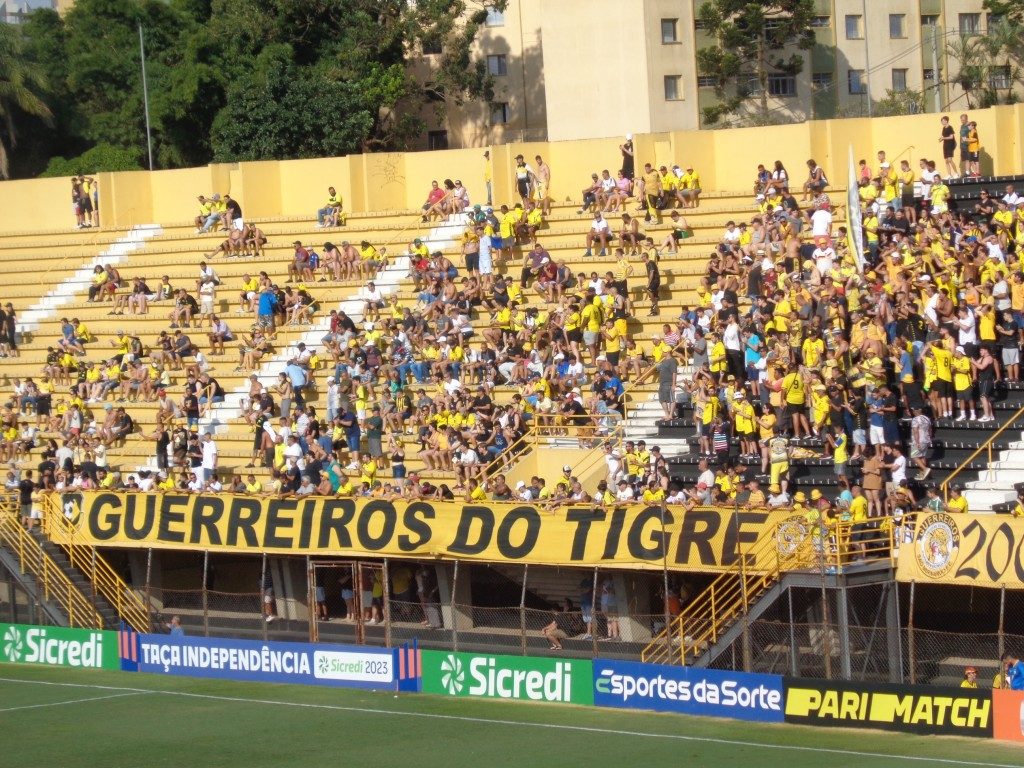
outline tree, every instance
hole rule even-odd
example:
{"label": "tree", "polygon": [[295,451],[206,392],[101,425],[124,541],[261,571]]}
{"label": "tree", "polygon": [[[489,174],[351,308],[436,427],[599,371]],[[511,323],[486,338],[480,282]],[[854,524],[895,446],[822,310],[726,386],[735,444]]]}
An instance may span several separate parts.
{"label": "tree", "polygon": [[[769,80],[771,75],[795,76],[803,70],[803,57],[795,51],[810,49],[816,41],[811,23],[816,12],[814,0],[779,0],[757,3],[746,0],[708,0],[700,6],[698,17],[716,42],[697,51],[697,68],[701,76],[714,78],[717,103],[701,110],[705,125],[714,125],[732,116],[739,122],[766,124],[772,121],[769,106]],[[755,108],[749,107],[751,95],[757,99]]]}
{"label": "tree", "polygon": [[41,97],[46,85],[43,70],[26,58],[23,33],[14,25],[0,24],[0,178],[9,178],[9,149],[13,149],[17,142],[16,118],[20,115],[30,115],[46,119],[51,118],[51,111]]}
{"label": "tree", "polygon": [[1013,103],[1017,100],[1012,90],[1012,84],[1021,82],[1024,60],[1024,42],[1019,38],[1024,29],[1016,27],[1007,19],[1003,19],[991,26],[986,35],[954,36],[947,45],[947,53],[957,64],[956,84],[963,90],[969,108],[984,108],[1003,103]]}
{"label": "tree", "polygon": [[134,154],[123,149],[104,144],[100,144],[91,148],[76,158],[53,157],[41,177],[58,177],[75,175],[92,174],[103,172],[142,170]]}
{"label": "tree", "polygon": [[924,113],[924,92],[911,89],[899,91],[888,89],[882,99],[874,102],[872,112],[875,117],[900,116]]}
{"label": "tree", "polygon": [[228,90],[226,107],[218,113],[213,125],[212,140],[215,161],[227,161],[307,158],[342,155],[358,151],[372,124],[372,117],[356,84],[332,81],[318,75],[315,68],[296,66],[289,45],[278,44],[267,48],[259,55],[254,72],[233,82]]}
{"label": "tree", "polygon": [[999,17],[1016,25],[1024,25],[1024,0],[984,0],[983,5],[987,11],[997,17]]}

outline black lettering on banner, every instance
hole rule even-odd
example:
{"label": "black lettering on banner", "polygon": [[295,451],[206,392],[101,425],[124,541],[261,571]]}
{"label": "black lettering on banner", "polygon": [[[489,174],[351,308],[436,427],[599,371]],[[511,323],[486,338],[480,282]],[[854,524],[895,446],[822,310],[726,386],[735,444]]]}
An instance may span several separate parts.
{"label": "black lettering on banner", "polygon": [[303,505],[301,514],[299,520],[300,526],[298,547],[301,549],[305,549],[309,548],[311,539],[313,522],[318,502],[316,499],[307,499]]}
{"label": "black lettering on banner", "polygon": [[696,510],[684,513],[675,559],[676,565],[693,565],[691,558],[692,550],[696,550],[697,563],[704,566],[718,566],[714,551],[713,540],[720,528],[722,523],[721,515],[717,512],[712,510]]}
{"label": "black lettering on banner", "polygon": [[1013,560],[1016,577],[1019,582],[1024,582],[1024,562],[1022,562],[1021,555],[1024,554],[1024,542],[1019,542],[1015,547],[1015,551]]}
{"label": "black lettering on banner", "polygon": [[[541,522],[540,516],[536,509],[528,506],[518,506],[505,514],[498,527],[496,544],[501,555],[511,560],[517,560],[526,557],[533,549],[539,537]],[[526,529],[523,533],[523,540],[517,545],[512,543],[511,538],[512,530],[519,521],[525,521]]]}
{"label": "black lettering on banner", "polygon": [[[158,527],[157,538],[159,542],[174,543],[185,543],[185,533],[184,526],[186,509],[174,509],[170,504],[164,504],[161,513]],[[129,500],[136,498],[132,496]],[[172,526],[176,527],[172,531]]]}
{"label": "black lettering on banner", "polygon": [[294,518],[283,513],[295,512],[298,505],[298,499],[271,499],[267,507],[267,513],[262,547],[270,549],[291,549],[294,545],[293,537],[282,535],[284,531],[292,528],[295,522]]}
{"label": "black lettering on banner", "polygon": [[601,558],[604,560],[614,560],[618,553],[622,533],[625,523],[626,509],[622,507],[616,507],[612,512],[611,521],[605,536],[605,548]]}
{"label": "black lettering on banner", "polygon": [[987,539],[987,533],[982,525],[976,520],[969,522],[963,529],[962,534],[963,540],[966,541],[974,531],[978,531],[979,537],[976,546],[967,557],[963,558],[964,565],[960,566],[954,574],[954,578],[964,578],[972,580],[976,580],[980,573],[979,569],[967,565],[982,549]]}
{"label": "black lettering on banner", "polygon": [[790,723],[835,727],[873,728],[920,734],[941,734],[992,738],[993,716],[991,690],[932,686],[814,680],[785,677],[785,722]]}
{"label": "black lettering on banner", "polygon": [[[371,500],[362,507],[357,518],[357,535],[360,546],[368,551],[378,551],[384,549],[394,537],[396,524],[397,514],[393,504],[385,500]],[[377,512],[382,516],[381,533],[375,537],[371,532],[371,522]]]}
{"label": "black lettering on banner", "polygon": [[89,534],[94,538],[101,541],[105,541],[115,538],[120,529],[121,513],[114,511],[104,514],[104,508],[109,506],[113,510],[118,510],[122,507],[122,498],[115,494],[105,493],[93,497],[86,516]]}
{"label": "black lettering on banner", "polygon": [[122,521],[123,534],[129,539],[135,541],[144,541],[151,535],[156,519],[156,503],[159,497],[153,495],[143,496],[144,504],[144,511],[141,525],[136,523],[136,510],[138,506],[139,497],[132,495],[127,498]]}
{"label": "black lettering on banner", "polygon": [[240,538],[244,540],[243,545],[253,548],[259,547],[260,543],[256,528],[256,524],[262,515],[262,500],[254,498],[233,497],[230,504],[228,518],[228,524],[225,539],[225,544],[230,547],[239,546]]}
{"label": "black lettering on banner", "polygon": [[[630,556],[640,560],[652,561],[663,558],[667,544],[667,535],[661,529],[662,508],[658,507],[646,507],[637,514],[631,522],[627,536],[627,545]],[[652,520],[656,521],[656,524],[649,533],[650,540],[654,542],[653,546],[645,546],[645,536],[649,534],[644,528]],[[666,509],[665,514],[666,526],[669,522],[669,514]]]}
{"label": "black lettering on banner", "polygon": [[[462,512],[454,540],[449,547],[449,553],[459,555],[478,555],[485,551],[490,543],[494,527],[494,513],[488,508],[479,506],[467,505],[462,508]],[[479,535],[474,543],[469,540],[474,522],[479,523],[480,528]]]}
{"label": "black lettering on banner", "polygon": [[348,529],[355,515],[355,503],[349,499],[330,499],[323,504],[317,542],[317,548],[322,549],[332,549],[332,539],[337,542],[337,547],[343,549],[352,549],[352,539]]}
{"label": "black lettering on banner", "polygon": [[[1006,522],[1002,522],[992,534],[992,540],[986,552],[986,568],[990,581],[995,582],[999,581],[1009,566],[1015,539],[1011,526]],[[997,569],[993,561],[993,556],[996,543],[999,539],[1001,535],[1006,540],[1007,548],[1005,560],[1001,568]]]}
{"label": "black lettering on banner", "polygon": [[432,530],[426,520],[433,520],[436,516],[435,510],[426,502],[415,501],[408,504],[403,515],[403,525],[410,533],[416,535],[415,539],[408,535],[402,533],[398,538],[398,547],[401,552],[414,552],[426,545],[432,539]]}
{"label": "black lettering on banner", "polygon": [[592,524],[604,520],[606,516],[605,510],[597,507],[591,508],[570,508],[566,514],[566,521],[570,523],[576,523],[570,555],[570,562],[579,562],[585,559],[586,546]]}
{"label": "black lettering on banner", "polygon": [[211,546],[219,546],[221,542],[220,533],[216,525],[224,515],[224,500],[219,497],[207,497],[201,496],[196,498],[192,508],[191,523],[189,527],[189,543],[194,544],[204,543],[202,533],[205,532],[206,542]]}
{"label": "black lettering on banner", "polygon": [[725,536],[722,548],[720,565],[724,567],[732,565],[738,561],[738,554],[742,546],[752,544],[758,540],[758,530],[743,530],[743,524],[757,522],[763,526],[765,514],[756,512],[736,512],[731,514],[725,524]]}

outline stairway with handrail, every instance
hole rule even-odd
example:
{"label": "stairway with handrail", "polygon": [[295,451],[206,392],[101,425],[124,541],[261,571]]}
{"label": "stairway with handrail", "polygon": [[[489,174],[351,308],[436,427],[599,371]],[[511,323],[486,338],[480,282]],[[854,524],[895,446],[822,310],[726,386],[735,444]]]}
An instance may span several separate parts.
{"label": "stairway with handrail", "polygon": [[16,571],[15,575],[23,587],[39,602],[39,606],[53,623],[72,627],[98,629],[106,628],[104,619],[93,603],[45,550],[32,534],[24,528],[16,515],[6,510],[0,518],[0,560],[14,562],[5,562],[9,570]]}
{"label": "stairway with handrail", "polygon": [[118,574],[94,546],[76,541],[77,528],[65,514],[58,494],[52,493],[44,496],[44,522],[43,529],[46,539],[62,551],[69,565],[84,577],[92,587],[94,595],[107,603],[116,614],[118,619],[136,631],[145,633],[151,630],[150,613],[145,603],[139,596]]}

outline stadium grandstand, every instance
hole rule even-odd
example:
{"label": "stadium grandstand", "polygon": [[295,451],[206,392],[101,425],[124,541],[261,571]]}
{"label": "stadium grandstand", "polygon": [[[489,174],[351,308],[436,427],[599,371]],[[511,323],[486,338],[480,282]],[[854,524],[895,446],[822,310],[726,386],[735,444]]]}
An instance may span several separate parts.
{"label": "stadium grandstand", "polygon": [[[158,172],[143,193],[139,173],[0,185],[13,213],[0,232],[6,278],[0,322],[0,383],[8,513],[1,538],[8,610],[15,617],[38,588],[17,576],[51,561],[64,573],[51,618],[148,630],[178,617],[190,633],[385,643],[418,637],[424,645],[496,648],[889,680],[956,682],[968,661],[993,674],[1006,637],[1023,635],[1014,567],[924,584],[952,560],[969,514],[986,525],[1024,516],[1024,394],[1019,361],[1024,335],[1024,274],[1018,261],[1024,221],[1021,108],[1003,107],[971,115],[951,167],[939,156],[937,115],[692,134],[626,137],[579,146],[522,145],[445,152],[343,179],[342,164],[280,164],[274,189],[230,183],[235,172]],[[942,603],[962,600],[977,585],[986,596],[951,620]],[[947,527],[924,543],[918,523],[931,513]],[[911,554],[933,545],[934,562]],[[1004,531],[1011,551],[1023,537]]]}

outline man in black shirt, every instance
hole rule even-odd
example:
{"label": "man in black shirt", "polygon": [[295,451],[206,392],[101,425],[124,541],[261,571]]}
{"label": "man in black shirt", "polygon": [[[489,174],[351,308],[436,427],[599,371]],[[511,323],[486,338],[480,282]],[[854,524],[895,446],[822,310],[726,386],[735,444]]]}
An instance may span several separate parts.
{"label": "man in black shirt", "polygon": [[24,476],[20,481],[18,485],[19,497],[19,501],[23,523],[28,530],[32,529],[35,521],[32,516],[32,494],[36,486],[32,479],[32,470],[26,470]]}

